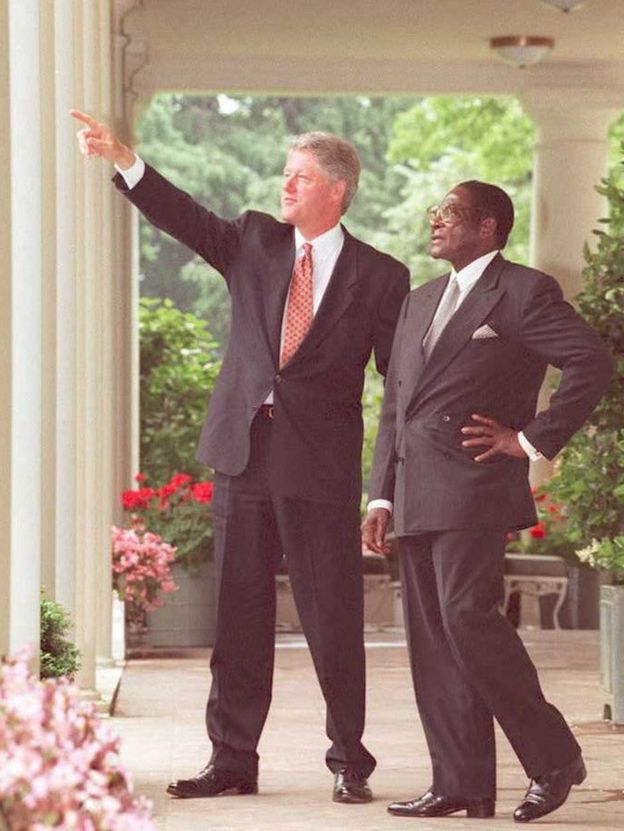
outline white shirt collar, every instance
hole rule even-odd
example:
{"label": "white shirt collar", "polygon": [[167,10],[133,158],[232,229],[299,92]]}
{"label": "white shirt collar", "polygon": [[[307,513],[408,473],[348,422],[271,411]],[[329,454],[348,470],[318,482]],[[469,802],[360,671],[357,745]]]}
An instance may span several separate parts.
{"label": "white shirt collar", "polygon": [[325,255],[336,249],[342,242],[344,238],[344,232],[339,222],[327,231],[312,240],[306,240],[301,233],[295,226],[295,241],[296,251],[299,252],[305,242],[311,242],[314,254],[317,258]]}
{"label": "white shirt collar", "polygon": [[480,278],[487,267],[493,260],[499,252],[497,249],[477,258],[463,268],[459,272],[451,271],[451,278],[456,278],[460,291],[463,292],[473,287],[476,282]]}

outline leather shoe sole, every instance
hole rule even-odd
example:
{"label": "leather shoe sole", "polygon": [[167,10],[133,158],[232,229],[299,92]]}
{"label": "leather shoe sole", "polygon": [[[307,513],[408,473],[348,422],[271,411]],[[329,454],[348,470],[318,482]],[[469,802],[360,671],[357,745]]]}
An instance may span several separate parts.
{"label": "leather shoe sole", "polygon": [[487,798],[476,800],[465,800],[435,795],[429,792],[422,797],[409,801],[391,803],[387,809],[389,813],[395,816],[427,818],[444,817],[465,810],[467,818],[490,818],[495,816],[495,800]]}
{"label": "leather shoe sole", "polygon": [[540,777],[532,782],[522,802],[514,812],[513,817],[516,822],[529,822],[547,815],[563,805],[569,795],[572,786],[581,784],[585,779],[587,775],[582,757],[580,755],[567,766],[546,777]]}
{"label": "leather shoe sole", "polygon": [[231,795],[246,795],[258,793],[257,779],[247,778],[239,774],[220,769],[210,764],[195,777],[170,783],[166,789],[167,793],[178,798],[206,798]]}

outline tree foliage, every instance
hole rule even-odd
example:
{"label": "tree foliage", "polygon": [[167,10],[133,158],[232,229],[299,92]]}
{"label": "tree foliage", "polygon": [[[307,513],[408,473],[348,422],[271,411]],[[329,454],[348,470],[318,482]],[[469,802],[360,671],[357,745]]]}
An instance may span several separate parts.
{"label": "tree foliage", "polygon": [[66,636],[72,625],[69,613],[58,603],[42,596],[40,602],[40,678],[54,678],[64,676],[73,677],[80,667],[81,657],[79,650]]}
{"label": "tree foliage", "polygon": [[624,408],[624,189],[616,182],[619,177],[616,172],[597,189],[607,197],[610,209],[610,217],[601,221],[602,228],[596,231],[597,243],[595,252],[586,246],[585,253],[587,264],[583,273],[584,287],[576,299],[579,310],[609,346],[615,361],[614,376],[608,391],[582,430],[576,434],[564,450],[558,463],[558,475],[551,481],[550,491],[568,507],[568,533],[572,541],[587,546],[593,540],[619,541],[624,546],[624,430],[622,419]]}
{"label": "tree foliage", "polygon": [[140,301],[139,318],[140,350],[140,462],[142,470],[153,482],[167,482],[173,473],[185,473],[199,478],[205,475],[205,467],[195,461],[195,452],[209,397],[220,367],[220,361],[215,354],[215,343],[203,322],[194,315],[175,308],[171,300],[144,298]]}

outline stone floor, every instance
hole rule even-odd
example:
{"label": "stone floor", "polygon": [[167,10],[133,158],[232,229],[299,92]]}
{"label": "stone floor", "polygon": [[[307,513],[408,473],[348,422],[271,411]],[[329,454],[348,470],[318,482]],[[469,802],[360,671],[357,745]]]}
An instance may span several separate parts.
{"label": "stone floor", "polygon": [[[250,831],[349,831],[383,831],[402,823],[386,813],[386,803],[397,798],[408,798],[423,792],[430,783],[430,770],[424,738],[415,709],[403,636],[399,630],[367,634],[368,703],[366,743],[379,761],[371,782],[376,799],[371,805],[341,806],[330,802],[332,778],[324,766],[324,709],[307,649],[299,636],[279,635],[272,709],[261,742],[260,794],[252,796],[194,800],[172,800],[163,791],[169,779],[194,774],[205,762],[209,752],[204,732],[203,711],[209,683],[208,650],[197,650],[173,656],[130,661],[125,668],[113,724],[123,739],[123,756],[134,775],[137,790],[153,800],[157,831],[234,831],[241,828]],[[524,631],[523,638],[538,667],[545,693],[565,713],[583,747],[589,776],[559,811],[539,823],[563,831],[624,830],[624,727],[617,730],[601,721],[603,702],[598,683],[598,639],[596,631]],[[460,815],[442,820],[411,820],[420,829],[487,829],[493,831],[515,827],[510,815],[526,788],[525,777],[505,738],[498,734],[499,788],[496,817],[491,820],[469,820]]]}

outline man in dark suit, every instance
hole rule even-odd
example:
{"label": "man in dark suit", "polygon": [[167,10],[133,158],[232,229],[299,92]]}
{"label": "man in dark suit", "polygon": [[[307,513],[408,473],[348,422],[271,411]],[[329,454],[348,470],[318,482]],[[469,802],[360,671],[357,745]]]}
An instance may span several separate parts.
{"label": "man in dark suit", "polygon": [[[533,665],[518,635],[498,609],[502,597],[505,540],[508,530],[525,528],[537,521],[528,481],[529,456],[553,458],[588,416],[609,384],[611,361],[599,337],[563,299],[558,283],[547,274],[506,261],[500,254],[513,224],[513,203],[499,187],[478,182],[465,182],[450,191],[439,206],[430,209],[432,256],[450,261],[453,271],[413,291],[403,304],[394,341],[371,480],[369,512],[363,526],[363,540],[373,551],[385,551],[385,533],[392,510],[399,545],[408,646],[417,702],[432,759],[433,785],[423,797],[389,805],[391,814],[429,818],[466,810],[469,817],[493,816],[496,792],[493,717],[498,721],[532,782],[513,818],[529,822],[554,810],[565,801],[572,785],[582,782],[586,773],[579,747],[561,714],[545,700]],[[548,363],[562,370],[561,382],[548,407],[536,415],[537,397]]]}
{"label": "man in dark suit", "polygon": [[339,223],[358,187],[359,163],[355,149],[338,137],[318,132],[299,137],[292,145],[285,165],[281,205],[284,222],[251,210],[234,220],[225,220],[206,210],[144,163],[103,125],[83,114],[73,113],[87,125],[81,139],[86,155],[97,154],[117,164],[116,186],[155,225],[190,247],[222,274],[231,293],[232,319],[228,349],[212,397],[197,457],[216,470],[213,509],[215,553],[219,573],[217,634],[211,664],[213,679],[205,716],[213,750],[211,761],[196,777],[171,783],[167,792],[178,797],[206,797],[228,792],[241,794],[257,792],[258,742],[270,704],[274,654],[276,567],[285,555],[297,607],[327,705],[327,732],[331,742],[325,761],[334,775],[333,800],[346,803],[367,802],[372,798],[367,779],[376,763],[362,743],[365,702],[362,559],[359,526],[362,433],[361,400],[365,368],[373,349],[378,370],[385,375],[398,311],[410,284],[405,266],[352,237]]}

